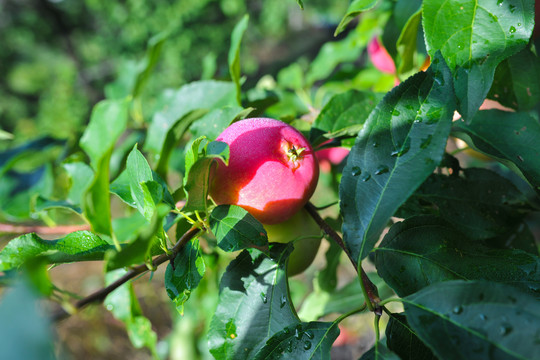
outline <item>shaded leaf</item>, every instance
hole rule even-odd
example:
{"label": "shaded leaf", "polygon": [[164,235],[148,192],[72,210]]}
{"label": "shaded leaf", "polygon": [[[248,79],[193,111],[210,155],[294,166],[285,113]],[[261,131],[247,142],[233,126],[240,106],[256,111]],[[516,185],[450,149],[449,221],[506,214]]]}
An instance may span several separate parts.
{"label": "shaded leaf", "polygon": [[270,248],[270,257],[257,250],[249,252],[245,250],[233,261],[229,265],[221,280],[220,289],[219,304],[213,317],[208,335],[210,352],[218,360],[223,359],[252,358],[265,344],[273,335],[288,326],[297,325],[299,321],[290,302],[287,284],[286,261],[293,248],[291,244],[272,244]]}
{"label": "shaded leaf", "polygon": [[254,357],[255,360],[272,359],[296,359],[300,360],[305,359],[330,359],[330,351],[333,343],[339,335],[340,330],[335,322],[310,322],[287,327],[272,336]]}
{"label": "shaded leaf", "polygon": [[365,257],[373,247],[389,219],[399,207],[433,171],[441,160],[449,133],[454,106],[450,73],[443,60],[436,57],[427,72],[418,73],[401,84],[387,95],[372,112],[359,135],[349,155],[340,186],[341,209],[344,219],[343,228],[344,240],[354,259],[360,260]]}
{"label": "shaded leaf", "polygon": [[540,351],[540,343],[537,338],[540,333],[540,303],[533,297],[505,285],[490,282],[478,281],[469,282],[461,281],[453,281],[435,284],[405,298],[405,312],[410,325],[418,335],[433,351],[441,359],[534,359]]}
{"label": "shaded leaf", "polygon": [[369,350],[365,353],[362,356],[359,360],[400,360],[400,358],[397,354],[390,350],[382,343],[380,342],[375,345]]}
{"label": "shaded leaf", "polygon": [[518,174],[536,188],[540,187],[540,141],[540,122],[526,113],[514,113],[496,110],[479,111],[469,124],[462,121],[456,122],[452,131],[455,136],[465,141],[470,147],[499,161]]}
{"label": "shaded leaf", "polygon": [[231,45],[229,50],[228,57],[229,71],[232,79],[236,87],[236,97],[238,105],[241,105],[241,86],[240,79],[241,75],[240,62],[240,48],[242,39],[245,32],[248,26],[249,20],[249,15],[246,14],[236,25],[233,30],[231,36]]}
{"label": "shaded leaf", "polygon": [[251,214],[239,206],[231,205],[219,205],[211,212],[209,221],[212,231],[216,237],[218,242],[218,246],[225,251],[231,252],[249,248],[257,248],[264,251],[268,246],[268,237],[266,231],[260,222],[255,219]]}
{"label": "shaded leaf", "polygon": [[540,297],[540,292],[537,285],[540,281],[540,258],[520,250],[498,249],[489,248],[479,243],[470,241],[465,236],[440,219],[433,217],[422,216],[408,219],[400,223],[394,224],[376,251],[375,261],[378,273],[399,296],[406,296],[432,284],[452,280],[487,280],[512,285]]}
{"label": "shaded leaf", "polygon": [[410,327],[404,314],[391,314],[390,319],[385,330],[387,347],[398,355],[401,360],[437,360],[432,351],[421,341]]}
{"label": "shaded leaf", "polygon": [[174,266],[171,264],[168,265],[165,273],[165,285],[168,296],[173,300],[179,313],[183,315],[184,304],[189,298],[192,290],[197,287],[205,272],[205,266],[199,246],[198,241],[187,242],[184,247],[176,256],[174,260]]}

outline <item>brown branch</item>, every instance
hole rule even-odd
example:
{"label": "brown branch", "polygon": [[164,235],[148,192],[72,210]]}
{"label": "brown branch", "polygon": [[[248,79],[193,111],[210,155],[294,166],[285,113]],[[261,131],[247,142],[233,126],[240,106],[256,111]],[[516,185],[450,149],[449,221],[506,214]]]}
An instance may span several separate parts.
{"label": "brown branch", "polygon": [[[110,293],[133,278],[150,270],[146,264],[142,264],[133,267],[124,275],[109,285],[101,289],[78,301],[74,305],[75,310],[79,310],[90,304],[103,302]],[[167,261],[173,261],[176,256],[190,240],[194,238],[201,230],[197,227],[193,227],[182,236],[171,250],[171,254],[162,254],[154,258],[152,262],[153,268],[155,268]],[[63,309],[61,309],[52,316],[53,321],[57,322],[72,315]]]}
{"label": "brown branch", "polygon": [[85,224],[77,225],[63,225],[51,227],[46,226],[28,225],[19,225],[0,223],[0,233],[11,234],[19,234],[32,233],[32,232],[45,235],[54,235],[67,234],[72,232],[86,230],[90,230],[90,225]]}
{"label": "brown branch", "polygon": [[311,216],[324,232],[338,244],[344,251],[355,268],[360,274],[363,289],[366,293],[369,301],[367,303],[370,310],[375,312],[378,316],[382,314],[382,308],[378,305],[380,301],[377,288],[369,278],[363,269],[352,256],[349,250],[338,233],[324,221],[318,213],[316,207],[309,201],[305,206],[305,208]]}

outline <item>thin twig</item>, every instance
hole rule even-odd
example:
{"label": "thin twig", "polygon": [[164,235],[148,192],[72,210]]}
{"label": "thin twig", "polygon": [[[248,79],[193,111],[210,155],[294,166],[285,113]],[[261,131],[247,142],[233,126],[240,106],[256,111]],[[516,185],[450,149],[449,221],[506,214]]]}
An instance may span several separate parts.
{"label": "thin twig", "polygon": [[377,288],[369,278],[363,269],[352,256],[349,250],[338,233],[324,221],[318,213],[316,207],[309,201],[305,206],[305,208],[311,216],[324,232],[336,242],[341,247],[348,257],[355,268],[360,274],[361,281],[363,286],[362,287],[369,300],[367,304],[370,310],[373,311],[378,315],[382,315],[382,309],[378,304],[380,301]]}
{"label": "thin twig", "polygon": [[[75,310],[79,310],[90,304],[103,302],[110,293],[133,278],[150,270],[146,264],[142,264],[133,267],[124,275],[109,285],[101,289],[78,301],[74,305]],[[182,236],[171,250],[169,254],[162,254],[154,258],[152,262],[152,267],[156,268],[163,263],[171,260],[173,261],[176,256],[190,240],[194,238],[201,229],[194,226]],[[52,316],[53,321],[57,322],[72,315],[63,309],[61,309]]]}
{"label": "thin twig", "polygon": [[49,235],[53,235],[68,234],[72,232],[86,230],[90,230],[90,225],[85,224],[77,225],[63,225],[51,227],[46,226],[28,225],[19,225],[0,223],[0,234],[24,234],[33,232],[38,234]]}

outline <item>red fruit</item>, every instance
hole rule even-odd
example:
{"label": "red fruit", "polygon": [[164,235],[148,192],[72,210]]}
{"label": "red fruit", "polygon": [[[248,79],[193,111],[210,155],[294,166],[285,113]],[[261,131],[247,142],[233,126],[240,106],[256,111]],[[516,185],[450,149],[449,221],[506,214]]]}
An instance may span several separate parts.
{"label": "red fruit", "polygon": [[237,122],[228,127],[216,140],[227,143],[230,149],[229,166],[220,161],[214,174],[210,194],[217,204],[233,204],[243,207],[263,224],[277,224],[290,218],[305,205],[315,190],[319,173],[319,167],[311,145],[299,131],[287,124],[277,120],[266,118],[254,118]]}
{"label": "red fruit", "polygon": [[382,72],[387,73],[394,74],[396,70],[394,62],[392,58],[387,51],[377,39],[376,37],[368,44],[367,51],[370,59],[375,67]]}
{"label": "red fruit", "polygon": [[345,158],[349,154],[350,150],[342,147],[336,147],[334,148],[327,148],[317,151],[316,153],[320,166],[321,170],[324,172],[330,172],[332,164],[337,165],[341,163]]}

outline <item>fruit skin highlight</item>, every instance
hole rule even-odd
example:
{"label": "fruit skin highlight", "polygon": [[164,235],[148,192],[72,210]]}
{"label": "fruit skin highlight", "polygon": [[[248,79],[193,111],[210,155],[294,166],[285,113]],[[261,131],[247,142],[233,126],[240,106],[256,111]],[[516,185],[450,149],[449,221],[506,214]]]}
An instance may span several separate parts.
{"label": "fruit skin highlight", "polygon": [[311,145],[300,132],[288,124],[269,118],[251,118],[233,123],[220,134],[216,140],[229,144],[230,154],[228,167],[220,160],[213,174],[210,195],[217,204],[231,204],[240,206],[249,212],[263,224],[277,224],[290,218],[304,206],[315,191],[319,173],[319,165]]}

